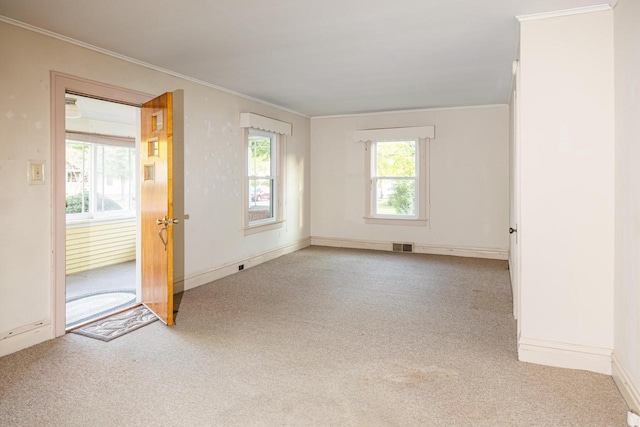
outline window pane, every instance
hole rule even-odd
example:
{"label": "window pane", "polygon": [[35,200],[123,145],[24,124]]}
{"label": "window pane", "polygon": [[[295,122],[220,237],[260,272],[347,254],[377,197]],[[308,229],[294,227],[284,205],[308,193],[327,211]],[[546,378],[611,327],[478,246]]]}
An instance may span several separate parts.
{"label": "window pane", "polygon": [[249,179],[249,208],[248,215],[249,223],[273,218],[273,197],[274,179]]}
{"label": "window pane", "polygon": [[93,177],[95,188],[95,208],[94,206],[95,212],[104,212],[104,200],[103,196],[104,190],[104,163],[105,163],[103,146],[94,144],[95,154],[96,159],[95,164],[95,172]]}
{"label": "window pane", "polygon": [[376,215],[393,215],[416,216],[416,190],[415,179],[382,179],[375,179],[376,199]]}
{"label": "window pane", "polygon": [[88,143],[67,142],[66,147],[66,214],[84,214],[88,216],[96,214],[130,211],[135,211],[135,148]]}
{"label": "window pane", "polygon": [[85,143],[80,143],[66,142],[66,214],[81,214],[89,211],[90,193],[90,179],[89,175],[90,155],[90,145]]}
{"label": "window pane", "polygon": [[261,176],[266,177],[272,175],[271,170],[271,138],[263,136],[251,135],[249,137],[249,155],[248,164],[249,176]]}
{"label": "window pane", "polygon": [[103,159],[104,161],[100,169],[102,172],[102,177],[97,197],[99,207],[98,211],[103,212],[123,210],[134,210],[133,204],[134,178],[132,159],[133,153],[133,148],[114,146],[102,146]]}
{"label": "window pane", "polygon": [[416,141],[393,141],[389,142],[376,142],[376,160],[377,170],[374,175],[378,176],[395,177],[412,176],[416,176],[416,162],[415,158],[416,150]]}

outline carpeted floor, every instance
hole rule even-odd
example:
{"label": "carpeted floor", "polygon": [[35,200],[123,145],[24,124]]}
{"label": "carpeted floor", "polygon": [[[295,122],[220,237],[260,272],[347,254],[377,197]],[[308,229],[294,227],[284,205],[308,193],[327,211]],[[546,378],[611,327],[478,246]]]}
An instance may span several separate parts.
{"label": "carpeted floor", "polygon": [[507,263],[500,261],[311,247],[182,294],[174,328],[156,322],[108,343],[70,334],[0,359],[0,426],[62,425],[291,426],[584,426],[624,427],[627,409],[610,376],[516,362],[515,323],[512,316]]}

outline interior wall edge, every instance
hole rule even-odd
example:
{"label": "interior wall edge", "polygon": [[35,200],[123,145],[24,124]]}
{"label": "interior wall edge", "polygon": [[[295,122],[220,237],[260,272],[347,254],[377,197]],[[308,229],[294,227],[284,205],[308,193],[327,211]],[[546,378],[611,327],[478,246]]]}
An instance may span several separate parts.
{"label": "interior wall edge", "polygon": [[508,103],[499,103],[497,104],[467,105],[460,106],[438,107],[429,107],[414,109],[379,111],[360,113],[329,115],[310,116],[310,120],[315,120],[360,117],[383,115],[406,114],[411,113],[434,112],[442,111],[463,110],[476,109],[499,108],[503,107],[506,108],[510,107]]}
{"label": "interior wall edge", "polygon": [[543,19],[576,15],[580,14],[598,12],[611,10],[615,5],[604,3],[597,5],[554,11],[516,16],[516,19],[520,22]]}
{"label": "interior wall edge", "polygon": [[311,238],[307,237],[291,243],[253,255],[249,257],[226,263],[223,265],[208,270],[187,275],[184,277],[174,279],[174,294],[175,294],[207,284],[230,275],[240,272],[239,265],[243,265],[243,269],[247,269],[277,258],[284,255],[303,249],[311,245]]}
{"label": "interior wall edge", "polygon": [[612,349],[581,345],[570,343],[536,339],[533,338],[521,337],[518,343],[518,361],[525,362],[548,366],[589,371],[607,375],[612,375]]}
{"label": "interior wall edge", "polygon": [[640,389],[633,382],[630,375],[620,363],[617,358],[614,351],[612,358],[612,377],[621,394],[631,409],[640,414]]}
{"label": "interior wall edge", "polygon": [[[508,260],[508,248],[487,248],[458,246],[438,245],[428,245],[411,242],[399,241],[397,243],[413,243],[414,253],[437,255],[444,255],[502,260]],[[371,250],[392,251],[394,242],[388,241],[383,241],[352,239],[328,237],[316,236],[311,236],[311,245],[318,246]]]}
{"label": "interior wall edge", "polygon": [[0,15],[0,21],[5,23],[71,44],[128,62],[156,71],[198,84],[262,104],[280,109],[304,118],[310,118],[310,116],[300,112],[257,98],[216,85],[164,68],[124,55],[69,37],[44,29],[10,18]]}
{"label": "interior wall edge", "polygon": [[32,325],[30,325],[14,330],[19,332],[14,335],[6,336],[0,340],[0,357],[4,356],[49,340],[54,338],[52,325],[50,320],[39,322],[44,324],[27,330],[23,332],[18,331]]}

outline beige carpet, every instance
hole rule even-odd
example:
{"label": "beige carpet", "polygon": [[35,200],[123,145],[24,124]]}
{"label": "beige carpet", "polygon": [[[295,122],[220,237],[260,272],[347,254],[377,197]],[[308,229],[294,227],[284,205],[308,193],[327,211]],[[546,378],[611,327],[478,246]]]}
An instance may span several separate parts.
{"label": "beige carpet", "polygon": [[500,261],[346,250],[311,247],[182,294],[176,326],[169,328],[158,322],[107,343],[71,334],[0,359],[0,426],[69,425],[204,426],[625,426],[626,407],[610,376],[516,362],[515,324],[511,312],[511,296],[506,262]]}

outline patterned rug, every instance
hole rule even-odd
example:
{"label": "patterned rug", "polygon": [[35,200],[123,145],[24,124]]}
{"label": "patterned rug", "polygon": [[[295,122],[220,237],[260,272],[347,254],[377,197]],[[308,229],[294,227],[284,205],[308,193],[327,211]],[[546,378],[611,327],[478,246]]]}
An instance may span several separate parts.
{"label": "patterned rug", "polygon": [[66,329],[71,328],[82,323],[92,320],[131,306],[135,305],[136,299],[136,293],[135,289],[118,289],[120,290],[99,291],[70,298],[66,300]]}
{"label": "patterned rug", "polygon": [[71,332],[107,342],[151,323],[159,319],[146,307],[142,305],[132,309],[109,317],[74,330]]}

